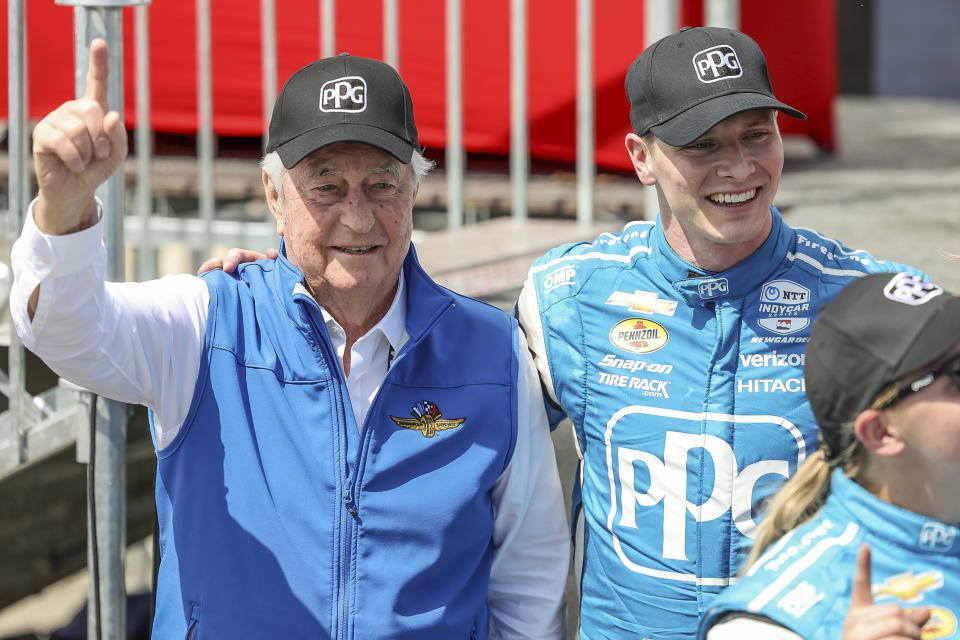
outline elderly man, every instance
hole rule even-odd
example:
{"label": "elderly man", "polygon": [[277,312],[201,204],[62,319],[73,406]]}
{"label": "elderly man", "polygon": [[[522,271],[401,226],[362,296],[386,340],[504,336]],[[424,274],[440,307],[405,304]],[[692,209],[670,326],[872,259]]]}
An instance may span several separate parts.
{"label": "elderly man", "polygon": [[395,70],[380,62],[346,55],[317,61],[292,74],[275,104],[263,168],[266,199],[282,239],[279,259],[243,265],[233,276],[217,270],[200,277],[184,275],[147,283],[103,283],[102,214],[93,192],[126,157],[125,131],[117,113],[107,110],[107,44],[94,41],[84,98],[64,103],[35,127],[33,148],[40,190],[13,251],[16,278],[11,307],[22,340],[59,374],[108,397],[149,406],[158,459],[157,495],[161,556],[154,638],[562,638],[568,542],[558,479],[535,369],[515,320],[498,310],[440,288],[421,271],[411,244],[412,208],[419,179],[430,166],[419,154],[411,98]]}

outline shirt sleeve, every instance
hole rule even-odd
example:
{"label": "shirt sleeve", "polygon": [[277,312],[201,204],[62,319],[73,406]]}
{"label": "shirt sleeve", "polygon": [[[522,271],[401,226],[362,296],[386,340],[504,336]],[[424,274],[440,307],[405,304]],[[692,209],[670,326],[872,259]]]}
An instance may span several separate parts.
{"label": "shirt sleeve", "polygon": [[488,597],[491,616],[491,640],[535,639],[561,640],[565,638],[565,610],[564,593],[568,572],[570,543],[560,482],[536,370],[521,330],[519,344],[518,403],[518,435],[512,459],[492,489],[494,510],[493,557]]}
{"label": "shirt sleeve", "polygon": [[[14,279],[10,301],[11,318],[24,344],[60,376],[105,397],[124,402],[142,404],[153,410],[157,449],[161,449],[174,438],[189,409],[197,378],[204,339],[209,294],[205,282],[193,275],[177,275],[141,283],[105,283],[106,251],[102,241],[102,215],[96,225],[76,233],[49,236],[38,229],[33,218],[34,201],[28,210],[23,231],[11,250]],[[28,314],[28,301],[37,286],[40,293],[32,322]]]}
{"label": "shirt sleeve", "polygon": [[804,640],[801,636],[773,621],[768,618],[760,616],[733,613],[723,618],[707,631],[706,640],[740,640],[744,638],[763,638],[767,640]]}

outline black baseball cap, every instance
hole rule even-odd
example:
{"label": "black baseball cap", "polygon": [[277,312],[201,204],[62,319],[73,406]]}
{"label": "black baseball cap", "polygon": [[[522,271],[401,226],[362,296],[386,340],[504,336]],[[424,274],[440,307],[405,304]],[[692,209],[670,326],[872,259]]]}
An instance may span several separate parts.
{"label": "black baseball cap", "polygon": [[806,351],[804,372],[807,397],[825,440],[833,452],[838,452],[836,428],[854,420],[859,413],[869,407],[883,389],[904,377],[934,363],[949,352],[960,340],[960,299],[935,284],[909,273],[864,275],[847,286],[832,300],[822,307],[814,323]]}
{"label": "black baseball cap", "polygon": [[277,151],[285,168],[290,169],[319,148],[338,142],[352,141],[366,143],[389,153],[404,163],[409,163],[413,152],[419,145],[409,90],[395,69],[384,62],[343,53],[336,56],[317,60],[295,72],[285,83],[275,103],[269,127],[266,153]]}
{"label": "black baseball cap", "polygon": [[646,48],[631,64],[625,80],[626,92],[631,105],[630,118],[635,134],[642,135],[650,132],[671,146],[684,146],[694,141],[724,119],[747,110],[761,108],[776,109],[800,119],[807,119],[802,112],[781,102],[774,96],[764,56],[756,42],[743,33],[730,29],[714,27],[685,27],[677,33],[665,37]]}

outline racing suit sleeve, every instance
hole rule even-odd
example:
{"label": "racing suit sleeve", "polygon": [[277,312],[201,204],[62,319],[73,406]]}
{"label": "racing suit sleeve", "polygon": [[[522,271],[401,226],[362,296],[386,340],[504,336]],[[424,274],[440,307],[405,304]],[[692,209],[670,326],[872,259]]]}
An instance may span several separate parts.
{"label": "racing suit sleeve", "polygon": [[800,635],[765,617],[744,614],[732,613],[721,620],[707,631],[706,640],[740,640],[744,638],[763,638],[767,640],[804,640]]}
{"label": "racing suit sleeve", "polygon": [[569,541],[562,492],[536,371],[522,332],[519,339],[518,406],[518,433],[512,459],[491,490],[494,508],[493,557],[488,595],[491,619],[490,640],[538,639],[559,640],[565,639],[565,608],[564,595],[569,563]]}
{"label": "racing suit sleeve", "polygon": [[[37,228],[33,215],[34,200],[28,210],[24,227],[11,252],[14,279],[10,301],[11,318],[24,344],[60,376],[105,397],[124,402],[142,404],[154,411],[155,443],[159,451],[172,440],[189,410],[199,370],[209,299],[207,287],[201,279],[191,275],[170,276],[143,283],[105,283],[106,250],[102,242],[103,217],[98,201],[98,222],[88,229],[65,235],[46,235]],[[39,297],[32,321],[28,313],[28,300],[39,285]]]}
{"label": "racing suit sleeve", "polygon": [[554,386],[547,356],[544,334],[535,287],[532,277],[528,275],[518,299],[516,307],[516,314],[520,325],[528,340],[529,349],[533,356],[542,387],[546,410],[551,430],[556,428],[559,423],[566,417],[560,406]]}

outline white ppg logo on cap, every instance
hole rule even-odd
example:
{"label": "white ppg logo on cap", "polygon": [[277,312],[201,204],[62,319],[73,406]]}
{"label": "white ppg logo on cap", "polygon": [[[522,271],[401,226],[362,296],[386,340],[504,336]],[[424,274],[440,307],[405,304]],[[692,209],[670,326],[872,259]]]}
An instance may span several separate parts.
{"label": "white ppg logo on cap", "polygon": [[364,78],[357,76],[347,76],[328,81],[322,85],[320,93],[320,111],[325,112],[361,112],[365,110],[366,106],[367,87]]}
{"label": "white ppg logo on cap", "polygon": [[894,276],[884,289],[884,294],[888,299],[898,302],[911,305],[919,305],[929,301],[944,292],[942,288],[932,283],[923,281],[919,276],[902,273]]}
{"label": "white ppg logo on cap", "polygon": [[734,78],[742,76],[743,71],[735,51],[730,45],[718,45],[698,52],[694,57],[693,61],[699,80],[705,83],[709,83],[725,79]]}

